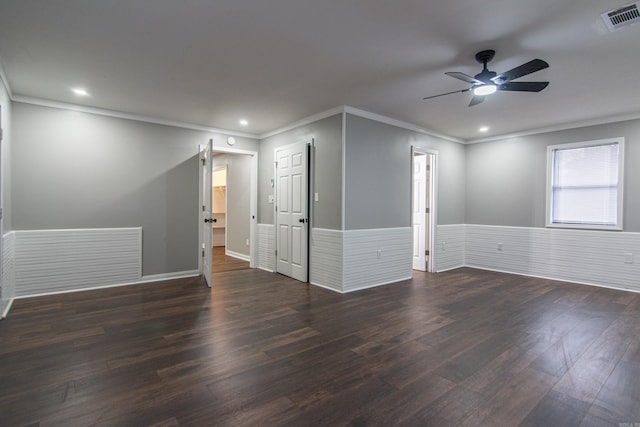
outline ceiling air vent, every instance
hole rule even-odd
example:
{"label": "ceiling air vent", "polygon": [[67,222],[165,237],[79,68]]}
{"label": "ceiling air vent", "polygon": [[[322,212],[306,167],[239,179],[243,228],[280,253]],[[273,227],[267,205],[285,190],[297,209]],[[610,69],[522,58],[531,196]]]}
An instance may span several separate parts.
{"label": "ceiling air vent", "polygon": [[640,1],[602,14],[600,14],[610,32],[616,31],[624,27],[640,22],[640,13],[639,9]]}

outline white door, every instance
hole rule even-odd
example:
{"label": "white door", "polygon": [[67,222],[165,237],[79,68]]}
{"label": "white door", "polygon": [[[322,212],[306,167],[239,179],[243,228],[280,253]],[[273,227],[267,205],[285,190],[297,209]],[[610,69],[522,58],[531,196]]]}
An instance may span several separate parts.
{"label": "white door", "polygon": [[212,272],[211,268],[212,260],[212,224],[215,220],[212,217],[212,140],[205,146],[202,146],[200,152],[200,164],[201,190],[200,225],[201,235],[202,273],[208,286],[211,287],[212,283]]}
{"label": "white door", "polygon": [[307,156],[307,142],[301,142],[276,149],[274,154],[275,164],[275,180],[276,204],[275,208],[276,226],[276,271],[301,281],[307,282],[307,263],[308,217],[307,213],[308,205]]}
{"label": "white door", "polygon": [[427,206],[426,204],[427,182],[427,156],[423,154],[415,154],[413,160],[413,172],[414,170],[413,182],[413,269],[422,271],[426,271],[427,267],[426,262],[426,239],[427,233],[426,228],[427,224],[426,217]]}

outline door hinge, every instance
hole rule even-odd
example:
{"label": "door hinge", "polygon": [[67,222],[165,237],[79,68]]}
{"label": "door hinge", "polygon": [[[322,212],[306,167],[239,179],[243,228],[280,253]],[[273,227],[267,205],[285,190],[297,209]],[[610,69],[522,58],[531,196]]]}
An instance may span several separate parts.
{"label": "door hinge", "polygon": [[279,251],[275,250],[275,256],[277,257],[278,252]]}
{"label": "door hinge", "polygon": [[202,249],[202,257],[206,256],[205,255],[205,251],[206,250]]}
{"label": "door hinge", "polygon": [[430,213],[430,207],[429,209],[427,206],[426,211],[427,214]]}
{"label": "door hinge", "polygon": [[202,207],[202,211],[205,212],[205,208],[206,208],[204,204]]}
{"label": "door hinge", "polygon": [[278,162],[276,161],[275,160],[274,164],[277,169],[278,166]]}
{"label": "door hinge", "polygon": [[426,256],[430,255],[429,254],[429,250],[426,250],[425,253]]}
{"label": "door hinge", "polygon": [[0,128],[0,141],[4,140],[3,139],[3,128]]}
{"label": "door hinge", "polygon": [[203,167],[206,166],[206,158],[202,158],[201,161],[202,159],[202,165]]}

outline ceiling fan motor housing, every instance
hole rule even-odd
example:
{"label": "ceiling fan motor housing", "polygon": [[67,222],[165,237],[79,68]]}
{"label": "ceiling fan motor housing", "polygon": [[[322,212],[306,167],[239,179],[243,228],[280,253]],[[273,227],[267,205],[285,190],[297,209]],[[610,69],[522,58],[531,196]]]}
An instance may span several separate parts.
{"label": "ceiling fan motor housing", "polygon": [[487,67],[487,63],[493,59],[495,55],[495,50],[483,50],[485,51],[478,52],[475,56],[476,60],[483,65],[483,71],[473,77],[477,78],[476,79],[488,84],[492,84],[494,83],[490,80],[498,74],[492,71],[489,71]]}

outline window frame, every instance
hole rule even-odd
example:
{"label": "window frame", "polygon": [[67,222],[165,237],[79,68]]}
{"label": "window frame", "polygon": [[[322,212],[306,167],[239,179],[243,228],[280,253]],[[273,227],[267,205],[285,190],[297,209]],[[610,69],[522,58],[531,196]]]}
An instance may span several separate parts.
{"label": "window frame", "polygon": [[[624,137],[616,137],[603,139],[571,143],[552,145],[547,146],[547,171],[546,194],[546,227],[551,228],[576,229],[601,230],[623,231],[624,184],[624,144],[625,140]],[[617,196],[617,219],[615,225],[570,223],[553,222],[552,214],[553,210],[553,190],[554,156],[556,151],[561,150],[602,146],[613,144],[618,144],[618,173]]]}

